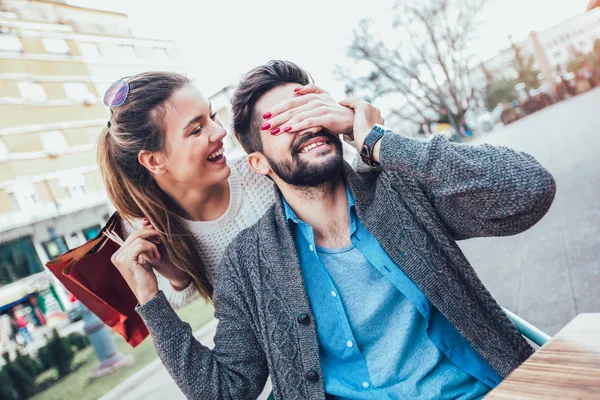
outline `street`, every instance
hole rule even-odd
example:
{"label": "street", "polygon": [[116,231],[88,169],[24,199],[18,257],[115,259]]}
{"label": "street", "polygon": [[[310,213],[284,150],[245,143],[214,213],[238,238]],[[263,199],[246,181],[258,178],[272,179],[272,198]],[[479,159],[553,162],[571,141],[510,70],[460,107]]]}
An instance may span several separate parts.
{"label": "street", "polygon": [[499,303],[548,333],[552,336],[578,313],[600,312],[600,115],[598,106],[600,102],[600,88],[540,111],[505,127],[498,127],[493,133],[481,135],[471,143],[487,143],[507,146],[531,154],[554,175],[557,185],[556,198],[548,214],[535,226],[527,232],[513,237],[477,239],[462,242],[460,245],[482,280]]}
{"label": "street", "polygon": [[[600,207],[596,201],[600,196],[600,115],[597,110],[600,103],[600,88],[543,110],[505,127],[497,126],[492,133],[479,135],[471,144],[487,143],[508,146],[531,154],[554,175],[557,183],[557,194],[553,205],[542,221],[525,233],[512,237],[477,239],[461,242],[461,247],[485,284],[499,303],[550,334],[554,334],[578,313],[600,312],[600,241]],[[184,397],[157,359],[152,365],[133,376],[102,398],[103,400],[124,399],[128,400],[177,399]],[[196,335],[202,343],[212,347],[215,323]]]}

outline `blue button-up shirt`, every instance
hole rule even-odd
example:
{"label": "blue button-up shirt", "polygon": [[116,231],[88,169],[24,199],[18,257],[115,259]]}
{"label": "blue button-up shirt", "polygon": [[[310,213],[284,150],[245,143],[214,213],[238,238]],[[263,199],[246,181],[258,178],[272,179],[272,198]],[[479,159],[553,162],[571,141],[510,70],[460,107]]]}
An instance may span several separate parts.
{"label": "blue button-up shirt", "polygon": [[[319,251],[327,253],[326,249],[316,248],[312,227],[299,219],[283,198],[283,206],[294,238],[309,299],[316,323],[326,392],[339,398],[376,399],[411,397],[420,390],[417,381],[411,391],[410,384],[402,375],[413,372],[416,367],[406,366],[406,360],[394,359],[393,355],[384,354],[369,344],[376,336],[389,342],[390,354],[406,345],[398,342],[409,340],[409,344],[428,352],[430,360],[439,370],[455,371],[454,375],[468,377],[480,386],[495,387],[501,379],[442,314],[433,307],[426,297],[412,281],[388,255],[379,243],[361,223],[356,214],[353,196],[348,188],[347,192],[350,221],[351,246],[357,249],[371,267],[362,268],[344,283],[343,270],[329,270],[319,256]],[[369,313],[378,323],[361,324],[364,320],[360,314],[352,311],[358,305],[355,293],[363,293],[363,314]],[[340,289],[351,286],[351,298],[344,299]],[[381,301],[373,297],[376,292],[385,294]],[[416,334],[421,326],[425,335]],[[445,393],[451,398],[457,392]],[[424,357],[415,353],[414,357]],[[407,323],[412,326],[404,328]]]}

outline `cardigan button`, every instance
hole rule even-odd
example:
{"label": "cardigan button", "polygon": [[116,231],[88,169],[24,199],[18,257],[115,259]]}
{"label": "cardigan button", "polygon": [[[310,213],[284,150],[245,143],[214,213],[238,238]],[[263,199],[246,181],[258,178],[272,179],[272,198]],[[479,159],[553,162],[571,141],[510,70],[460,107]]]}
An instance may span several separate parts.
{"label": "cardigan button", "polygon": [[315,383],[319,381],[319,376],[316,371],[312,370],[309,370],[306,374],[305,376],[308,381],[312,383]]}
{"label": "cardigan button", "polygon": [[305,326],[309,324],[310,322],[310,317],[308,314],[304,313],[298,315],[297,320],[298,323]]}

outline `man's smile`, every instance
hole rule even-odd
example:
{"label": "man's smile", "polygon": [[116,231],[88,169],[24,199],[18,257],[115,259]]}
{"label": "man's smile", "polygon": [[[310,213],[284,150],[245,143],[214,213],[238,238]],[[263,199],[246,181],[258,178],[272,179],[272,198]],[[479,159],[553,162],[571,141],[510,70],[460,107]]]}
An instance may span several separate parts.
{"label": "man's smile", "polygon": [[323,136],[320,136],[312,138],[301,145],[297,151],[297,153],[302,154],[310,152],[315,149],[321,147],[330,143],[329,139]]}

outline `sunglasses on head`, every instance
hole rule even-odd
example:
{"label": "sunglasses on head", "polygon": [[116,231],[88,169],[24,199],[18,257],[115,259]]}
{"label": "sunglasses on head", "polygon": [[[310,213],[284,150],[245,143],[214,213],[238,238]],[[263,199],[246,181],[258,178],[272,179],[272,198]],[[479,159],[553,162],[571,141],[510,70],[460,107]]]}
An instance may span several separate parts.
{"label": "sunglasses on head", "polygon": [[129,93],[130,87],[129,83],[124,80],[129,77],[124,77],[117,81],[112,84],[107,90],[103,98],[103,102],[106,106],[111,108],[122,105],[126,100]]}

